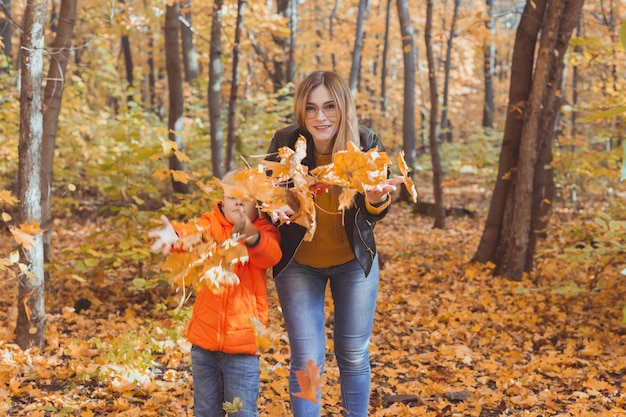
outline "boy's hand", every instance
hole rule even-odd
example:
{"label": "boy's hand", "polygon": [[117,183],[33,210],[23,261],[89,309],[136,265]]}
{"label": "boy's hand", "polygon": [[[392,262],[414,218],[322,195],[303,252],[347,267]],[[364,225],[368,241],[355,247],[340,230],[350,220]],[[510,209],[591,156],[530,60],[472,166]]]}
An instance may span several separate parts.
{"label": "boy's hand", "polygon": [[179,239],[179,238],[173,227],[169,221],[166,216],[162,215],[161,220],[163,224],[163,228],[154,229],[148,232],[148,237],[156,239],[151,246],[152,251],[162,250],[163,255],[167,255],[171,250],[173,246]]}
{"label": "boy's hand", "polygon": [[243,239],[247,242],[254,241],[254,237],[258,236],[258,230],[254,226],[251,221],[246,215],[242,207],[241,210],[233,213],[237,216],[233,224],[232,235],[235,236],[239,236],[239,240]]}

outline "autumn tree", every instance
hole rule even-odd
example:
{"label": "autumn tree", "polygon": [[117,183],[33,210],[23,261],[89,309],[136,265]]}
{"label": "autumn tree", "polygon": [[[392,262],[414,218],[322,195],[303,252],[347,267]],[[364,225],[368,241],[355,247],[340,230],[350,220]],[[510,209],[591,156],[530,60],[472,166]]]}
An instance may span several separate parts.
{"label": "autumn tree", "polygon": [[[483,66],[484,88],[483,114],[482,121],[482,126],[488,128],[493,128],[494,124],[494,90],[493,86],[494,58],[495,50],[493,41],[490,37],[486,37],[483,46]],[[485,22],[486,27],[491,35],[495,35],[494,12],[494,0],[486,0],[488,18]]]}
{"label": "autumn tree", "polygon": [[380,101],[381,111],[384,113],[387,107],[386,87],[387,73],[388,73],[387,66],[387,58],[389,46],[390,26],[391,10],[392,0],[387,0],[385,11],[386,14],[384,39],[383,44],[383,48],[381,60],[382,61],[381,68],[381,78],[380,97]]}
{"label": "autumn tree", "polygon": [[520,281],[523,273],[531,271],[535,250],[537,227],[541,220],[543,204],[551,204],[551,199],[546,194],[545,180],[548,168],[544,164],[552,150],[552,144],[555,132],[554,125],[560,103],[561,93],[557,90],[561,85],[565,53],[573,30],[577,24],[584,0],[570,0],[564,1],[548,0],[530,1],[526,3],[516,34],[512,60],[512,70],[509,93],[509,102],[496,182],[483,233],[474,259],[480,262],[493,262],[496,266],[493,274]]}
{"label": "autumn tree", "polygon": [[12,53],[12,43],[11,41],[13,30],[11,18],[11,0],[0,0],[0,41],[3,46],[3,51],[6,56],[10,57]]}
{"label": "autumn tree", "polygon": [[134,77],[133,73],[134,69],[131,46],[130,43],[129,35],[126,33],[122,35],[120,40],[122,53],[123,53],[126,73],[127,89],[127,102],[130,102],[134,100],[132,91],[134,86]]}
{"label": "autumn tree", "polygon": [[274,37],[275,41],[282,51],[282,54],[277,53],[273,55],[272,61],[273,67],[272,73],[274,76],[273,81],[275,86],[279,89],[288,83],[295,82],[295,57],[294,50],[296,42],[298,19],[298,8],[299,2],[296,0],[278,0],[276,4],[278,14],[285,17],[287,21],[288,32],[288,36],[282,37]]}
{"label": "autumn tree", "polygon": [[[168,128],[168,136],[169,140],[175,143],[174,149],[184,152],[184,144],[182,136],[183,126],[183,102],[182,79],[181,62],[179,44],[179,22],[180,6],[177,2],[166,6],[165,21],[164,29],[165,35],[165,51],[169,97]],[[169,157],[169,168],[173,171],[186,171],[186,164],[173,152]],[[172,179],[173,191],[179,193],[189,193],[189,183],[178,181],[173,175]]]}
{"label": "autumn tree", "polygon": [[[572,95],[571,100],[571,104],[574,110],[571,112],[570,119],[570,133],[574,136],[576,133],[577,120],[578,112],[576,111],[578,104],[578,90],[580,81],[580,77],[577,63],[573,63],[572,67],[572,71],[571,82],[570,80]],[[582,17],[577,24],[576,33],[577,38],[581,35],[582,27]],[[582,46],[578,44],[574,46],[574,50],[577,54],[582,52]]]}
{"label": "autumn tree", "polygon": [[181,5],[180,26],[181,39],[183,58],[183,65],[185,77],[185,81],[190,84],[194,84],[196,82],[198,75],[198,61],[194,42],[192,26],[191,0],[185,0]]}
{"label": "autumn tree", "polygon": [[450,83],[450,72],[452,57],[453,42],[456,35],[456,24],[459,12],[460,0],[454,0],[454,4],[453,13],[450,25],[450,29],[446,46],[446,54],[444,62],[444,79],[442,95],[442,109],[441,113],[440,134],[442,139],[451,142],[452,140],[452,126],[448,116],[448,106]]}
{"label": "autumn tree", "polygon": [[[28,0],[24,11],[21,46],[20,131],[18,173],[18,195],[19,203],[18,212],[20,224],[40,225],[42,219],[41,206],[40,175],[42,159],[43,126],[42,95],[44,35],[47,7],[47,3],[36,0]],[[45,342],[44,261],[43,239],[41,234],[35,234],[32,244],[22,246],[21,253],[24,263],[29,268],[19,274],[18,313],[15,331],[17,344],[23,349],[43,346]]]}
{"label": "autumn tree", "polygon": [[243,0],[237,0],[237,15],[235,29],[234,43],[232,53],[231,85],[228,105],[227,124],[227,145],[226,152],[225,171],[230,171],[234,163],[234,157],[236,141],[235,128],[236,130],[237,102],[240,79],[240,63],[241,47],[245,1]]}
{"label": "autumn tree", "polygon": [[355,31],[355,36],[354,45],[352,53],[352,63],[348,83],[349,87],[353,94],[356,93],[358,86],[358,82],[361,64],[361,53],[363,46],[363,41],[364,33],[363,26],[368,4],[367,0],[360,0],[359,3],[357,19]]}
{"label": "autumn tree", "polygon": [[432,166],[433,184],[433,191],[435,203],[435,220],[434,227],[442,229],[445,228],[445,211],[443,189],[442,190],[443,172],[439,151],[438,140],[438,94],[436,73],[437,67],[434,56],[432,37],[433,5],[433,0],[427,0],[427,13],[424,34],[428,64],[429,86],[430,105],[429,126],[429,141]]}
{"label": "autumn tree", "polygon": [[220,178],[224,175],[224,142],[222,129],[221,112],[221,88],[223,73],[221,61],[222,57],[222,43],[221,39],[222,29],[222,14],[223,0],[215,0],[213,5],[210,42],[209,63],[208,102],[211,142],[211,161],[213,175]]}
{"label": "autumn tree", "polygon": [[77,0],[62,0],[59,13],[59,20],[53,45],[49,49],[50,63],[44,91],[43,106],[43,134],[41,176],[41,195],[42,217],[41,224],[44,231],[44,257],[46,263],[50,261],[50,253],[52,218],[51,194],[53,179],[54,156],[56,145],[56,140],[63,93],[67,77],[67,67],[70,56],[70,50],[77,9]]}
{"label": "autumn tree", "polygon": [[[415,83],[416,73],[414,35],[414,30],[411,21],[408,4],[408,0],[397,0],[397,6],[400,25],[403,48],[404,60],[404,77],[405,81],[404,86],[403,117],[403,148],[406,160],[408,166],[412,168],[415,164],[416,152],[415,147],[416,143],[415,124]],[[401,198],[406,201],[409,199],[407,188],[402,188]]]}

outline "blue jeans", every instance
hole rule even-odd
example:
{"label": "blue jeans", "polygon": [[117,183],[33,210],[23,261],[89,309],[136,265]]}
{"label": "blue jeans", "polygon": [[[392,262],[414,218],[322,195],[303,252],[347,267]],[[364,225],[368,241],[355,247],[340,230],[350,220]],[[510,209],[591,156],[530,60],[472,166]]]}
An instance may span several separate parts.
{"label": "blue jeans", "polygon": [[321,415],[321,394],[318,393],[318,404],[292,395],[301,391],[294,370],[304,370],[308,360],[313,360],[317,366],[323,366],[326,352],[324,306],[326,285],[329,280],[334,306],[334,348],[340,375],[341,396],[344,414],[353,417],[365,417],[368,413],[371,379],[371,372],[369,356],[370,341],[375,311],[378,290],[379,270],[378,259],[376,259],[369,275],[365,276],[364,271],[356,260],[338,266],[317,269],[299,264],[293,260],[276,278],[276,287],[284,317],[291,350],[291,367],[289,381],[289,387],[292,412],[295,417],[316,417]]}
{"label": "blue jeans", "polygon": [[235,397],[241,399],[244,407],[235,414],[230,413],[228,417],[247,417],[258,416],[257,402],[260,386],[260,380],[259,357],[254,355],[240,354],[229,354],[222,352],[214,352],[192,345],[191,350],[194,399],[194,412],[196,417],[224,417],[226,413],[223,408],[224,401],[232,402]]}

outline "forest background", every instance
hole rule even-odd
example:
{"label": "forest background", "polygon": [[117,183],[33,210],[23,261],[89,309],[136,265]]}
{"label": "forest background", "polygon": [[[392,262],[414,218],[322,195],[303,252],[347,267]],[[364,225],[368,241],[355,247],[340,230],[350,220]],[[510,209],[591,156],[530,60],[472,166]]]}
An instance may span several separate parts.
{"label": "forest background", "polygon": [[[514,44],[522,10],[535,2],[509,1],[420,2],[398,1],[188,3],[65,1],[41,2],[45,18],[43,74],[68,66],[55,77],[44,77],[39,86],[55,86],[48,98],[61,98],[52,151],[54,160],[47,230],[50,236],[44,291],[46,327],[41,323],[43,347],[20,350],[19,335],[28,340],[31,326],[21,332],[17,323],[31,299],[19,291],[30,281],[23,251],[12,236],[34,233],[24,224],[18,197],[24,132],[21,61],[29,8],[38,3],[2,1],[1,112],[0,186],[3,224],[0,264],[5,315],[1,345],[0,411],[9,415],[191,415],[189,366],[183,334],[190,307],[173,314],[178,301],[159,268],[159,256],[150,252],[145,231],[156,225],[160,214],[184,220],[200,214],[217,196],[198,187],[232,165],[255,165],[258,155],[263,155],[274,131],[290,122],[294,84],[314,69],[335,69],[352,85],[361,119],[382,137],[390,156],[404,149],[424,203],[435,200],[438,185],[443,191],[447,212],[465,214],[432,231],[432,219],[395,194],[398,208],[378,230],[388,287],[382,287],[378,321],[395,325],[375,330],[373,359],[375,380],[371,412],[381,415],[620,414],[624,408],[624,353],[619,341],[624,333],[624,183],[619,180],[623,157],[623,95],[624,53],[618,31],[626,10],[620,1],[586,2],[566,54],[552,164],[557,188],[546,238],[539,242],[534,270],[517,283],[493,276],[493,264],[471,264],[496,178],[506,117],[522,110],[509,100]],[[276,308],[265,354],[262,412],[272,416],[286,414],[287,345]],[[337,415],[337,384],[327,383],[327,415]],[[433,97],[440,106],[436,147],[430,140]],[[415,52],[414,89],[407,89],[407,51]],[[434,182],[433,151],[441,154],[441,179]],[[54,44],[70,22],[70,47]],[[407,124],[406,103],[415,103],[413,125]],[[486,111],[488,79],[492,86],[492,112]],[[417,136],[407,149],[407,129]],[[179,67],[171,67],[174,46]]]}

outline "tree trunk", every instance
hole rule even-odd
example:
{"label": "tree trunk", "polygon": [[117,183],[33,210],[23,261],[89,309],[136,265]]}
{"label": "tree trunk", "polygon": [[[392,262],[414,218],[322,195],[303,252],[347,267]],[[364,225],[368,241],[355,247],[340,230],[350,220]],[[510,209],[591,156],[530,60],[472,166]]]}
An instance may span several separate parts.
{"label": "tree trunk", "polygon": [[238,5],[235,32],[235,41],[232,54],[232,75],[228,109],[227,126],[227,143],[225,167],[227,172],[231,170],[234,164],[234,157],[236,145],[236,138],[235,134],[236,124],[236,110],[238,91],[240,80],[240,63],[241,41],[242,35],[245,0],[238,0]]}
{"label": "tree trunk", "polygon": [[363,23],[365,19],[367,0],[360,0],[359,3],[354,45],[352,53],[352,63],[349,78],[349,87],[353,95],[357,92],[359,74],[360,70],[364,35],[363,30]]}
{"label": "tree trunk", "polygon": [[[505,209],[510,190],[513,186],[513,177],[520,140],[524,105],[527,99],[531,84],[535,46],[547,0],[539,0],[533,5],[527,3],[522,15],[517,31],[513,49],[513,64],[511,68],[511,75],[509,91],[509,103],[498,167],[496,182],[482,236],[473,259],[479,262],[484,263],[495,261],[496,251],[505,214]],[[508,203],[509,208],[513,207]]]}
{"label": "tree trunk", "polygon": [[222,53],[221,37],[222,17],[222,12],[223,0],[215,0],[213,8],[209,60],[208,104],[210,124],[212,173],[216,177],[221,178],[224,174],[224,144],[221,117],[221,79],[223,74],[221,65]]}
{"label": "tree trunk", "polygon": [[541,117],[539,138],[543,139],[534,171],[533,202],[531,217],[531,228],[529,236],[529,243],[524,266],[524,272],[530,272],[533,267],[537,237],[544,236],[556,194],[552,164],[555,138],[559,131],[559,125],[564,87],[565,62],[564,58],[568,47],[572,32],[580,20],[580,16],[584,0],[574,0],[567,3],[559,19],[560,25],[557,31],[555,42],[548,46],[553,49],[550,58],[550,67],[547,73],[547,81],[545,98],[541,105]]}
{"label": "tree trunk", "polygon": [[[295,64],[294,59],[295,37],[297,32],[298,16],[297,12],[298,4],[297,0],[278,0],[276,3],[278,14],[287,18],[290,34],[287,38],[275,36],[274,38],[275,44],[282,52],[269,57],[260,44],[254,38],[251,32],[248,32],[252,46],[259,57],[264,68],[273,86],[274,92],[278,92],[286,83],[295,81]],[[218,1],[223,4],[223,0]]]}
{"label": "tree trunk", "polygon": [[[571,105],[573,109],[571,113],[570,128],[571,129],[570,133],[571,137],[576,138],[578,131],[577,127],[578,105],[578,93],[579,77],[578,66],[574,61],[572,71],[572,79],[571,84],[572,94]],[[580,37],[582,34],[582,17],[577,24],[577,37]],[[578,53],[582,52],[582,46],[578,44],[574,46],[574,51]]]}
{"label": "tree trunk", "polygon": [[[403,122],[403,149],[405,153],[405,159],[409,168],[412,170],[415,165],[416,154],[415,113],[415,103],[416,67],[415,59],[414,30],[411,21],[408,4],[408,0],[397,0],[397,7],[401,33],[404,67]],[[401,190],[400,199],[404,201],[410,201],[410,196],[406,188],[402,186]]]}
{"label": "tree trunk", "polygon": [[[489,38],[486,38],[483,48],[484,87],[484,96],[483,111],[482,126],[486,128],[493,128],[494,124],[494,98],[493,85],[494,63],[495,49],[493,40]],[[492,35],[495,35],[495,27],[494,20],[495,16],[494,9],[494,0],[486,0],[488,12],[488,19],[485,24],[487,28]]]}
{"label": "tree trunk", "polygon": [[[518,147],[505,149],[510,153],[506,156],[508,170],[499,173],[497,187],[502,178],[511,184],[502,188],[507,194],[495,196],[503,191],[495,192],[491,202],[503,199],[504,205],[500,211],[501,227],[491,250],[495,254],[492,259],[496,266],[493,274],[519,281],[524,273],[531,270],[535,247],[537,227],[540,223],[541,205],[546,196],[545,178],[547,174],[544,163],[551,157],[555,122],[559,105],[557,89],[561,86],[564,57],[571,34],[577,22],[584,0],[536,2],[528,0],[516,37],[516,44],[514,48],[510,98],[510,107],[516,114],[510,113],[507,117],[507,127],[513,126],[508,123],[510,118],[519,118],[521,123],[518,131],[505,130],[501,160],[505,151],[504,143],[508,136],[518,140]],[[515,80],[522,82],[527,80],[530,88],[516,91],[521,94],[513,101],[513,86],[520,88]],[[534,51],[538,32],[542,32],[534,69],[535,56]],[[480,244],[484,248],[488,248],[487,225]],[[523,73],[514,73],[518,68],[525,69]],[[481,256],[489,253],[485,251]]]}
{"label": "tree trunk", "polygon": [[160,100],[157,100],[156,91],[156,84],[154,56],[154,36],[152,35],[152,31],[150,31],[148,42],[147,60],[148,82],[148,106],[154,114],[158,115],[159,119],[163,121],[163,115],[161,109]]}
{"label": "tree trunk", "polygon": [[127,103],[134,101],[133,95],[134,81],[134,67],[132,57],[132,51],[130,46],[130,42],[128,34],[124,34],[121,38],[121,47],[124,58],[125,67],[127,83]]}
{"label": "tree trunk", "polygon": [[433,51],[432,36],[433,0],[427,0],[427,13],[425,29],[425,40],[427,55],[431,106],[429,122],[429,139],[433,176],[433,191],[435,203],[435,221],[434,228],[445,229],[445,210],[442,185],[442,180],[443,174],[439,152],[438,141],[438,98],[436,74],[436,65]]}
{"label": "tree trunk", "polygon": [[182,46],[184,74],[186,82],[193,85],[196,81],[198,76],[198,62],[193,40],[192,21],[192,15],[187,10],[191,5],[190,0],[186,0],[181,3],[183,8],[183,12],[180,18],[180,26]]}
{"label": "tree trunk", "polygon": [[[43,130],[42,95],[44,35],[47,9],[47,3],[36,0],[28,0],[24,13],[24,22],[21,40],[21,50],[20,127],[18,173],[18,195],[19,203],[18,212],[20,224],[27,223],[42,223],[40,181],[42,154]],[[18,313],[15,331],[15,342],[24,350],[33,347],[43,347],[45,343],[44,262],[43,238],[41,234],[36,234],[32,245],[21,249],[22,262],[28,267],[28,271],[20,273],[18,289]]]}
{"label": "tree trunk", "polygon": [[446,55],[444,67],[444,82],[442,102],[441,127],[440,135],[442,140],[449,142],[452,142],[452,126],[448,117],[448,107],[449,85],[449,78],[451,63],[451,54],[455,32],[456,23],[458,16],[458,12],[460,4],[460,0],[455,0],[454,3],[453,15],[451,23],[450,32],[446,48]]}
{"label": "tree trunk", "polygon": [[[168,127],[168,139],[176,144],[176,149],[184,153],[184,143],[181,133],[183,129],[183,99],[182,76],[179,47],[179,3],[174,3],[170,6],[166,6],[164,32],[166,67],[169,96]],[[169,169],[173,171],[186,171],[186,163],[180,160],[174,152],[169,158]],[[189,193],[189,183],[177,181],[172,175],[172,184],[174,193]]]}
{"label": "tree trunk", "polygon": [[4,17],[0,17],[0,36],[3,41],[3,50],[5,55],[10,58],[12,57],[12,37],[13,31],[12,22],[10,18],[11,8],[12,10],[12,4],[11,0],[0,0],[2,6],[2,10],[6,16]]}
{"label": "tree trunk", "polygon": [[285,81],[287,83],[293,83],[295,80],[296,67],[295,62],[295,53],[296,37],[298,26],[298,1],[289,1],[287,6],[288,8],[288,15],[287,15],[289,24],[290,32],[289,40],[286,46],[286,52],[287,60],[285,64],[285,72],[286,76]]}
{"label": "tree trunk", "polygon": [[[335,38],[335,29],[334,22],[338,19],[337,14],[338,7],[339,3],[339,0],[334,0],[332,8],[329,15],[329,38],[332,42]],[[332,69],[336,71],[336,63],[337,57],[335,52],[331,52]]]}
{"label": "tree trunk", "polygon": [[44,94],[43,123],[43,139],[41,173],[41,192],[42,222],[44,249],[44,259],[46,263],[50,261],[51,230],[52,226],[51,201],[50,202],[53,179],[54,155],[58,122],[67,73],[67,67],[70,55],[70,50],[77,9],[77,0],[62,0],[60,5],[59,22],[55,39],[49,54],[50,62]]}
{"label": "tree trunk", "polygon": [[[387,60],[389,41],[389,32],[390,26],[391,10],[392,0],[387,0],[386,13],[386,17],[385,32],[384,36],[382,56],[381,81],[381,90],[380,97],[381,110],[384,115],[387,107],[386,98],[386,90],[387,68]],[[413,144],[413,148],[416,146]]]}

